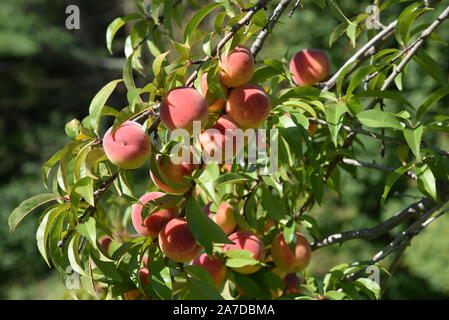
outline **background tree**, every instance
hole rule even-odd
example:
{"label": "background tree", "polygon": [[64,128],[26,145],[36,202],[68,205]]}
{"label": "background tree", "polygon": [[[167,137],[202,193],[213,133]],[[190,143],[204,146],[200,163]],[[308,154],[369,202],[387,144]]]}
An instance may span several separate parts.
{"label": "background tree", "polygon": [[[448,15],[444,2],[435,3],[387,1],[381,4],[381,21],[386,26],[379,30],[365,30],[363,8],[343,8],[348,21],[333,1],[314,1],[326,11],[318,12],[308,3],[292,15],[298,19],[287,19],[288,13],[296,4],[291,1],[269,2],[267,10],[263,10],[268,1],[212,4],[202,9],[193,2],[188,5],[174,1],[160,1],[149,7],[136,6],[140,16],[131,15],[124,19],[136,18],[125,43],[126,59],[123,76],[127,89],[128,107],[119,112],[104,106],[108,88],[103,89],[91,105],[89,118],[80,127],[76,121],[66,126],[67,135],[76,139],[82,131],[84,140],[76,140],[64,149],[59,160],[64,184],[53,182],[53,193],[62,198],[73,184],[70,208],[65,201],[45,212],[40,231],[48,231],[49,256],[64,276],[68,265],[82,274],[90,271],[89,256],[96,257],[97,237],[112,230],[114,237],[112,251],[123,242],[111,257],[116,263],[96,261],[96,286],[105,286],[100,273],[107,277],[111,296],[118,296],[135,285],[149,296],[165,298],[173,297],[173,283],[179,283],[189,270],[172,263],[164,266],[156,260],[153,270],[162,270],[162,276],[171,272],[172,280],[157,278],[153,272],[146,287],[138,281],[136,261],[148,250],[157,250],[157,245],[146,239],[126,237],[131,205],[136,202],[136,196],[155,188],[144,169],[130,174],[120,171],[118,175],[108,176],[116,170],[101,158],[99,167],[94,166],[94,173],[102,179],[93,179],[72,171],[72,164],[82,153],[78,150],[80,143],[91,143],[97,147],[109,115],[116,116],[115,126],[132,116],[144,120],[154,134],[157,114],[150,111],[167,90],[182,83],[193,84],[198,74],[193,70],[216,72],[218,52],[246,43],[256,55],[257,69],[252,81],[267,86],[273,108],[265,127],[273,125],[280,129],[280,177],[254,177],[234,166],[232,176],[223,174],[219,179],[228,186],[220,188],[208,168],[200,176],[195,187],[216,185],[215,195],[202,191],[201,197],[194,200],[193,187],[182,197],[174,198],[194,229],[197,222],[204,223],[194,207],[203,202],[225,197],[231,191],[246,198],[235,202],[238,209],[244,206],[246,219],[253,230],[260,230],[260,222],[270,218],[277,220],[275,227],[261,237],[267,244],[277,232],[291,233],[297,225],[313,242],[311,272],[300,275],[307,286],[302,293],[293,293],[290,298],[316,297],[325,294],[333,298],[379,298],[379,288],[369,279],[352,281],[366,265],[396,255],[389,267],[394,270],[409,241],[445,211],[446,152],[433,146],[444,147],[445,116],[439,115],[435,102],[445,102],[447,67],[435,61],[444,61],[443,40],[434,32]],[[330,50],[333,77],[316,89],[294,86],[287,68],[289,59],[305,44],[323,49],[336,22],[332,17],[341,20],[330,37],[338,45]],[[252,297],[266,297],[283,286],[268,260],[256,274],[244,276],[229,271],[229,283],[236,284]],[[301,17],[315,21],[324,13],[330,17],[312,32],[304,32],[294,40],[288,40],[296,23],[302,24]],[[181,292],[188,297],[204,297],[194,289],[196,284],[211,290],[205,274],[191,268],[192,278],[187,278],[187,289]],[[336,261],[325,261],[344,249],[349,256],[339,256],[338,262],[360,262],[350,265],[339,265],[323,276]],[[434,288],[444,293],[444,272],[432,272]],[[11,228],[28,212],[24,203],[10,217]],[[213,236],[193,230],[198,241],[206,248]],[[433,257],[423,259],[422,255],[431,253],[423,250],[410,256],[407,261],[430,261]],[[62,231],[50,223],[57,216],[65,217]],[[371,241],[350,242],[336,249],[329,245],[352,239],[366,239]],[[274,28],[278,38],[269,35],[282,13],[285,23]],[[38,243],[44,256],[47,239],[44,232]],[[121,24],[121,20],[115,20],[108,29],[110,36]],[[419,262],[408,267],[417,274],[423,271]],[[307,132],[310,123],[318,124],[318,130],[313,135]],[[237,257],[224,258],[228,266],[239,263]],[[91,282],[82,282],[87,293],[94,294]],[[118,195],[107,189],[114,181],[118,183]],[[218,88],[216,79],[208,79],[209,88]],[[262,40],[273,45],[270,51],[265,51]],[[146,79],[139,77],[139,71],[148,76],[148,69],[154,74]],[[232,285],[223,294],[237,295]],[[372,252],[391,243],[370,260]],[[102,116],[100,110],[105,111],[99,128],[95,120]],[[282,211],[271,203],[288,205]],[[211,30],[216,32],[208,35],[198,29]],[[218,15],[209,14],[212,10],[226,12]],[[350,40],[336,39],[345,33]],[[55,196],[42,196],[37,203]],[[400,205],[410,205],[410,209],[400,210]],[[407,232],[398,234],[399,224]],[[255,215],[260,218],[258,223],[249,217]],[[149,102],[140,104],[139,95]],[[389,220],[395,208],[399,213]],[[258,282],[265,288],[254,289]],[[292,120],[287,119],[285,113],[292,114]],[[165,137],[160,125],[159,136]],[[338,204],[345,210],[335,210]],[[237,173],[239,183],[234,183]]]}

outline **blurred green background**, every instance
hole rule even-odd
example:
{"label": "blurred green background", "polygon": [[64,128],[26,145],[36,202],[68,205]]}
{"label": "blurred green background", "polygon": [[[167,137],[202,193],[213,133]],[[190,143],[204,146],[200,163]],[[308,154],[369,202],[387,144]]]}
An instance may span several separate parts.
{"label": "blurred green background", "polygon": [[[66,8],[68,2],[47,0],[1,0],[0,5],[0,140],[0,196],[0,299],[61,299],[69,297],[57,273],[46,266],[37,249],[35,239],[38,212],[33,213],[12,235],[8,230],[7,217],[18,204],[28,197],[44,191],[40,177],[40,166],[67,141],[64,131],[64,124],[74,118],[82,118],[87,114],[90,100],[105,83],[122,76],[124,30],[120,31],[114,45],[115,56],[109,56],[105,46],[105,33],[107,25],[116,17],[133,11],[133,0],[69,1],[79,6],[81,14],[81,30],[65,30]],[[357,170],[357,180],[343,169],[339,169],[342,176],[342,197],[331,191],[327,193],[322,207],[315,206],[312,213],[317,219],[324,235],[358,228],[374,226],[415,200],[407,197],[391,196],[385,208],[380,207],[379,200],[383,190],[385,174],[364,169]],[[446,233],[449,228],[449,216],[441,218],[415,239],[407,251],[385,294],[385,299],[447,299],[449,295],[449,238]],[[328,13],[324,14],[312,1],[305,1],[305,9],[299,9],[292,18],[284,17],[269,38],[259,57],[289,58],[297,51],[304,48],[322,48],[330,55],[332,71],[336,71],[353,50],[345,39],[341,39],[330,49],[328,43],[330,33],[339,22]],[[392,239],[397,231],[373,242],[354,240],[343,245],[321,249],[315,252],[311,270],[313,274],[320,275],[336,264],[369,258]],[[416,63],[411,63],[404,81],[404,91],[409,101],[419,105],[437,86],[435,81],[418,69]],[[395,149],[387,145],[385,158],[380,158],[378,141],[366,139],[366,150],[356,149],[361,160],[374,160],[393,167],[401,165],[394,158]],[[446,75],[449,69],[448,46],[430,42],[425,45],[428,54],[438,61]],[[372,1],[344,1],[343,9],[350,17],[362,12]],[[441,147],[449,149],[449,142],[446,132],[436,135],[426,134],[424,139]],[[405,5],[400,4],[381,15],[383,25],[391,22]],[[108,104],[119,108],[125,104],[126,94],[118,89]],[[406,194],[414,194],[415,186],[401,179],[394,190]],[[447,114],[448,99],[444,99],[433,109],[433,113]],[[448,23],[437,32],[445,41],[449,42]],[[430,13],[419,21],[430,21],[441,9],[441,3],[435,13]]]}

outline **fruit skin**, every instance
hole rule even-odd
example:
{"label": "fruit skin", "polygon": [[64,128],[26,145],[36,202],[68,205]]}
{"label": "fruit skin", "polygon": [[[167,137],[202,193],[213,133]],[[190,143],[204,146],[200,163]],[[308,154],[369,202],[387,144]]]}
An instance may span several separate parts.
{"label": "fruit skin", "polygon": [[148,202],[159,198],[165,195],[164,193],[158,192],[151,192],[146,194],[139,198],[140,204],[134,204],[132,207],[132,222],[134,227],[137,232],[144,236],[151,237],[156,237],[159,233],[163,226],[169,221],[174,218],[178,216],[178,209],[175,207],[164,209],[147,216],[142,224],[142,218],[141,214],[143,206]]}
{"label": "fruit skin", "polygon": [[[124,300],[135,300],[142,296],[142,292],[140,290],[136,289],[136,290],[129,291],[124,293],[123,296]],[[141,284],[145,285],[148,283],[149,277],[149,269],[145,268],[143,268],[139,270],[139,275]]]}
{"label": "fruit skin", "polygon": [[296,273],[302,271],[309,265],[311,258],[311,248],[309,243],[307,239],[300,233],[296,231],[296,245],[295,254],[287,243],[284,238],[283,233],[280,233],[275,236],[272,242],[271,254],[276,265],[280,270],[290,273]]}
{"label": "fruit skin", "polygon": [[219,74],[222,83],[227,86],[233,88],[247,84],[250,80],[254,72],[255,66],[254,57],[250,50],[243,46],[236,46],[233,51],[224,56],[220,56],[219,67],[223,70],[219,72]]}
{"label": "fruit skin", "polygon": [[[249,232],[235,232],[229,236],[229,240],[233,241],[235,244],[226,244],[223,248],[224,253],[225,251],[237,249],[250,251],[253,255],[253,258],[260,261],[264,259],[265,255],[263,242],[255,235]],[[257,272],[260,268],[260,266],[249,265],[247,266],[232,268],[235,271],[244,274],[251,274]]]}
{"label": "fruit skin", "polygon": [[112,241],[112,239],[107,236],[104,236],[100,238],[101,239],[97,241],[101,243],[100,244],[104,249],[107,253],[109,251],[109,247]]}
{"label": "fruit skin", "polygon": [[[221,158],[222,162],[229,160],[235,157],[238,152],[243,147],[243,143],[238,149],[237,146],[237,138],[233,135],[238,133],[234,131],[240,129],[234,121],[225,115],[218,119],[216,123],[210,128],[211,130],[208,129],[201,133],[199,140],[202,147],[206,154],[212,157],[214,156],[215,151],[220,150],[221,154]],[[226,144],[231,145],[232,142],[232,152],[227,151]]]}
{"label": "fruit skin", "polygon": [[164,96],[160,106],[160,119],[170,131],[180,128],[187,130],[191,135],[193,132],[193,121],[201,121],[201,128],[206,125],[208,118],[208,104],[206,98],[201,95],[196,89],[188,87],[179,87],[171,90]]}
{"label": "fruit skin", "polygon": [[286,287],[285,293],[287,294],[292,293],[303,293],[303,288],[301,288],[298,286],[302,284],[302,281],[293,273],[288,273],[283,279],[283,281]]}
{"label": "fruit skin", "polygon": [[325,79],[330,74],[330,68],[329,61],[326,54],[323,51],[315,49],[307,49],[298,52],[292,59],[289,66],[290,72],[293,73],[293,79],[295,83],[299,86],[310,86]]}
{"label": "fruit skin", "polygon": [[[200,84],[201,88],[201,90],[206,99],[208,103],[208,110],[211,112],[216,112],[220,111],[224,108],[226,101],[222,99],[220,99],[214,96],[209,92],[208,93],[207,77],[207,73],[203,73]],[[222,84],[221,84],[224,95],[227,96],[228,94],[228,88]]]}
{"label": "fruit skin", "polygon": [[217,256],[209,257],[205,252],[192,260],[190,264],[204,268],[205,270],[209,272],[213,280],[214,284],[217,288],[222,284],[226,277],[227,273],[227,269],[225,266]]}
{"label": "fruit skin", "polygon": [[218,207],[215,216],[210,210],[210,204],[205,206],[202,211],[206,214],[228,235],[236,228],[237,224],[234,214],[234,209],[229,203],[225,202],[221,202]]}
{"label": "fruit skin", "polygon": [[169,186],[159,179],[150,171],[150,175],[154,183],[162,190],[167,193],[174,194],[180,194],[184,193],[189,190],[190,185],[184,181],[183,176],[190,176],[194,170],[196,170],[199,166],[198,164],[188,163],[182,161],[178,164],[173,163],[170,159],[160,157],[157,161],[157,164],[159,168],[159,171],[163,173],[170,181],[177,185],[175,186]]}
{"label": "fruit skin", "polygon": [[103,138],[103,145],[105,153],[110,162],[123,169],[135,169],[143,165],[150,156],[151,148],[151,143],[149,137],[145,132],[143,128],[139,123],[132,121],[124,121],[112,134],[112,127],[106,132]]}
{"label": "fruit skin", "polygon": [[248,84],[234,89],[230,92],[225,108],[227,114],[241,129],[245,130],[249,128],[257,128],[268,118],[271,108],[271,103],[269,98],[263,89],[263,88],[255,84]]}
{"label": "fruit skin", "polygon": [[199,254],[201,247],[196,241],[185,219],[183,218],[174,218],[167,223],[162,229],[159,234],[159,245],[163,253],[172,260],[178,262],[187,262],[192,260]]}

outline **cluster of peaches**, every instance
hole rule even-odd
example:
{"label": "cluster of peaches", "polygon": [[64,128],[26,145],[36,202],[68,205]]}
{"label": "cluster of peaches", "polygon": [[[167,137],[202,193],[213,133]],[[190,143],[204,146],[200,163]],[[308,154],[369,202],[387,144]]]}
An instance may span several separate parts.
{"label": "cluster of peaches", "polygon": [[[223,149],[225,144],[225,130],[257,128],[268,118],[271,108],[270,99],[261,86],[249,82],[253,75],[255,67],[254,57],[248,48],[240,46],[220,58],[218,75],[226,100],[218,99],[207,91],[207,74],[203,74],[201,81],[201,93],[194,88],[188,87],[178,87],[167,92],[160,105],[160,119],[169,130],[184,129],[191,133],[193,129],[193,121],[201,121],[202,126],[208,124],[209,113],[219,114],[218,118],[212,128],[218,129],[219,135],[209,136],[206,131],[201,134],[200,141],[203,148],[207,148],[210,143],[218,144],[219,148]],[[205,253],[201,254],[201,247],[195,240],[186,219],[179,217],[178,207],[167,208],[153,213],[142,219],[142,209],[145,204],[165,195],[160,192],[151,192],[142,196],[132,208],[132,222],[135,229],[140,235],[158,239],[159,246],[164,255],[176,262],[187,263],[202,267],[210,273],[215,285],[219,288],[226,277],[227,268],[219,256],[209,256]],[[148,160],[151,150],[150,138],[139,123],[127,120],[113,132],[111,127],[104,136],[103,145],[107,158],[120,169],[134,169],[140,167]],[[221,202],[218,207],[215,214],[211,212],[209,204],[203,210],[226,233],[233,244],[227,244],[222,247],[223,252],[234,249],[246,250],[250,252],[255,260],[264,261],[266,257],[264,244],[260,237],[237,226],[234,209],[228,202]],[[296,232],[296,249],[294,253],[286,242],[282,232],[275,236],[271,244],[271,257],[279,271],[284,274],[289,273],[283,280],[294,286],[290,289],[294,290],[299,281],[293,274],[304,270],[310,262],[311,248],[306,238],[301,233]],[[317,50],[304,50],[297,53],[291,61],[290,66],[294,82],[299,86],[311,85],[324,79],[329,75],[329,64],[324,52]],[[189,190],[190,185],[184,177],[189,177],[199,166],[195,164],[183,162],[176,164],[159,157],[157,164],[159,173],[149,172],[155,185],[167,194],[183,194]],[[236,273],[251,274],[261,269],[258,264],[232,268]],[[148,269],[146,266],[140,270],[142,284],[148,281]],[[125,298],[132,299],[140,295],[140,291],[136,290],[125,294]],[[160,174],[171,182],[165,184]],[[103,239],[106,247],[110,244],[107,239]]]}

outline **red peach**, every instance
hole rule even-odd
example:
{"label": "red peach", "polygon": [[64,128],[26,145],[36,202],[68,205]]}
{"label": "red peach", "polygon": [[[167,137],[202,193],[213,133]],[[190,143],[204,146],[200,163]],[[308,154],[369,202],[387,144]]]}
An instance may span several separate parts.
{"label": "red peach", "polygon": [[229,95],[226,105],[226,110],[227,114],[241,129],[245,130],[249,128],[257,128],[268,118],[271,108],[271,103],[269,97],[259,85],[253,84],[250,84],[233,89]]}
{"label": "red peach", "polygon": [[149,157],[151,149],[151,143],[149,137],[144,131],[142,126],[136,122],[130,121],[126,121],[119,126],[113,133],[112,131],[112,127],[107,131],[103,138],[103,145],[105,153],[108,159],[119,168],[128,169],[134,169],[143,165]]}
{"label": "red peach", "polygon": [[160,172],[165,175],[168,180],[174,184],[169,186],[158,178],[150,170],[150,175],[154,183],[162,190],[168,193],[173,194],[180,194],[184,193],[189,190],[190,185],[182,178],[185,176],[190,176],[194,170],[195,170],[199,167],[198,164],[188,163],[182,161],[176,165],[171,159],[160,157],[157,161],[158,167]]}
{"label": "red peach", "polygon": [[310,86],[325,79],[329,75],[330,71],[330,67],[329,62],[327,56],[323,51],[315,49],[306,49],[298,52],[292,59],[289,66],[290,72],[293,73],[293,79],[295,83],[299,86]]}
{"label": "red peach", "polygon": [[205,252],[197,257],[189,264],[201,267],[210,273],[211,276],[216,287],[220,287],[220,286],[226,277],[227,269],[218,257],[214,256],[213,258],[209,257]]}
{"label": "red peach", "polygon": [[302,293],[303,291],[304,290],[298,286],[302,284],[302,283],[300,279],[293,273],[288,273],[283,279],[283,281],[286,287],[286,289],[285,293]]}
{"label": "red peach", "polygon": [[101,237],[99,240],[100,245],[104,248],[106,252],[109,250],[110,242],[111,244],[112,240],[109,236],[104,235],[106,236]]}
{"label": "red peach", "polygon": [[149,201],[157,199],[165,195],[160,192],[151,192],[146,194],[139,198],[140,203],[132,205],[132,222],[135,230],[143,236],[156,237],[163,226],[170,220],[178,216],[178,209],[175,207],[160,210],[152,214],[147,216],[142,223],[142,215],[141,215],[143,207]]}
{"label": "red peach", "polygon": [[196,241],[188,225],[187,221],[183,218],[175,218],[171,220],[164,226],[159,234],[159,245],[163,253],[172,260],[178,262],[186,262],[192,260],[199,254],[201,247]]}
{"label": "red peach", "polygon": [[208,118],[208,104],[206,100],[198,91],[193,88],[187,87],[179,87],[171,90],[165,95],[160,106],[160,119],[170,131],[177,129],[186,129],[191,135],[193,132],[193,121],[201,121],[201,128],[206,125]]}
{"label": "red peach", "polygon": [[[254,259],[261,261],[265,258],[264,246],[263,242],[255,235],[251,233],[247,232],[235,232],[229,236],[229,240],[233,241],[235,244],[227,244],[223,247],[223,251],[227,251],[237,249],[242,250],[246,250],[252,253]],[[261,266],[249,265],[247,266],[233,268],[234,271],[244,274],[249,274],[257,272]]]}
{"label": "red peach", "polygon": [[[237,146],[238,141],[237,136],[239,133],[239,127],[226,115],[219,118],[215,124],[215,125],[201,133],[199,140],[203,149],[203,152],[213,158],[216,152],[221,154],[221,160],[217,154],[218,160],[224,161],[232,159],[244,145],[245,141],[242,139],[241,145]],[[229,150],[231,146],[233,150]]]}
{"label": "red peach", "polygon": [[234,214],[234,209],[229,203],[225,202],[221,202],[218,207],[215,216],[210,210],[210,203],[203,208],[203,212],[207,214],[226,234],[230,234],[235,228],[237,224]]}
{"label": "red peach", "polygon": [[[136,290],[129,291],[124,293],[123,295],[125,300],[135,300],[141,297],[142,297],[142,293],[140,290],[136,289]],[[149,271],[147,268],[143,268],[139,270],[139,275],[141,284],[145,285],[148,283],[149,277]]]}
{"label": "red peach", "polygon": [[[207,76],[207,72],[202,75],[200,86],[201,84],[201,90],[207,101],[209,106],[208,109],[211,112],[217,112],[222,110],[226,102],[226,101],[221,99],[214,96],[209,92],[208,93]],[[221,84],[224,95],[227,96],[228,94],[228,88],[222,84]]]}
{"label": "red peach", "polygon": [[231,52],[224,56],[220,56],[219,66],[222,70],[219,74],[223,84],[229,87],[236,87],[244,85],[248,83],[252,77],[255,67],[254,57],[250,50],[243,46],[237,46]]}
{"label": "red peach", "polygon": [[296,235],[296,248],[294,253],[284,238],[283,233],[280,233],[273,238],[271,252],[273,260],[278,268],[286,272],[290,273],[294,273],[299,272],[303,270],[307,267],[310,262],[311,258],[311,249],[310,245],[308,241],[301,233],[297,232]]}

